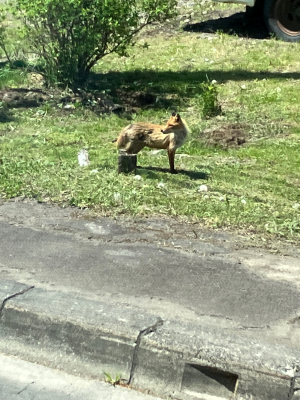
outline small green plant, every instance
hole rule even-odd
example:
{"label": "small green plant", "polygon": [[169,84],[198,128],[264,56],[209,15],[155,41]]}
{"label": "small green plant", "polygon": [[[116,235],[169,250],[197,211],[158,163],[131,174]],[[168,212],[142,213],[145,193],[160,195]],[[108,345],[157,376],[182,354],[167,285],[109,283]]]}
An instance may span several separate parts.
{"label": "small green plant", "polygon": [[200,89],[201,93],[198,98],[199,103],[201,104],[201,109],[202,107],[201,113],[203,118],[207,118],[212,117],[217,115],[221,113],[221,108],[218,102],[218,91],[217,86],[215,81],[211,81],[207,80],[206,82],[202,82],[200,85]]}
{"label": "small green plant", "polygon": [[115,378],[112,377],[112,375],[106,372],[104,372],[105,377],[105,381],[108,383],[109,383],[114,386],[119,385],[121,381],[121,374],[116,374]]}

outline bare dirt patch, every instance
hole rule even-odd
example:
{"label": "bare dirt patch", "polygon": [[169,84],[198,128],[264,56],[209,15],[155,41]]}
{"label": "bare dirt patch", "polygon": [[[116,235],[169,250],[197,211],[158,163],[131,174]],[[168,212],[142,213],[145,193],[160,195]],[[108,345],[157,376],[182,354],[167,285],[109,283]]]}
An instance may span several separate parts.
{"label": "bare dirt patch", "polygon": [[243,145],[247,142],[248,136],[249,128],[246,124],[241,124],[235,123],[237,124],[228,124],[218,127],[214,127],[207,129],[202,132],[201,138],[207,145],[214,146],[221,146],[222,148],[237,147]]}
{"label": "bare dirt patch", "polygon": [[156,95],[143,91],[126,91],[118,89],[117,92],[118,98],[120,99],[121,103],[125,105],[128,108],[144,108],[148,106],[153,105],[156,101]]}
{"label": "bare dirt patch", "polygon": [[1,102],[8,108],[26,108],[37,107],[44,102],[50,99],[51,95],[41,89],[34,89],[18,88],[13,89],[9,89],[1,90],[0,93]]}
{"label": "bare dirt patch", "polygon": [[[0,91],[0,100],[6,109],[23,108],[23,109],[40,107],[46,104],[65,110],[71,110],[80,105],[91,108],[97,113],[111,113],[109,112],[119,113],[125,111],[136,111],[136,109],[143,108],[156,103],[156,97],[154,94],[141,91],[131,91],[118,89],[117,93],[118,103],[114,102],[110,97],[99,90],[88,92],[82,90],[76,93],[69,91],[69,93],[59,90],[35,88],[31,89],[25,88],[8,88]],[[2,122],[7,122],[8,114],[4,113],[2,118],[0,117]]]}

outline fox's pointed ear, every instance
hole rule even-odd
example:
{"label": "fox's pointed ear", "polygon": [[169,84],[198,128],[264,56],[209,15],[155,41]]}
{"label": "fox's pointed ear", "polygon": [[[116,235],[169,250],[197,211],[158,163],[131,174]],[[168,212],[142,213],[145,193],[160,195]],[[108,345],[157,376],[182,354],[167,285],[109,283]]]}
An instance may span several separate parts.
{"label": "fox's pointed ear", "polygon": [[173,112],[172,115],[172,117],[176,117],[177,113],[176,115],[176,112]]}
{"label": "fox's pointed ear", "polygon": [[176,120],[178,123],[181,119],[180,115],[178,114],[176,114]]}

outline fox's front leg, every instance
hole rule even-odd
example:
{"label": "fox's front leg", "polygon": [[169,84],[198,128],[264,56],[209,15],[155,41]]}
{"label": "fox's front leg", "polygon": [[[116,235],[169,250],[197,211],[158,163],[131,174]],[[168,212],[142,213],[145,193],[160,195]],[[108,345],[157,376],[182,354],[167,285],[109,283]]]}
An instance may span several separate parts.
{"label": "fox's front leg", "polygon": [[172,150],[168,150],[168,155],[170,168],[170,172],[175,174],[176,173],[178,172],[175,169],[174,161],[175,159],[175,155],[176,149]]}

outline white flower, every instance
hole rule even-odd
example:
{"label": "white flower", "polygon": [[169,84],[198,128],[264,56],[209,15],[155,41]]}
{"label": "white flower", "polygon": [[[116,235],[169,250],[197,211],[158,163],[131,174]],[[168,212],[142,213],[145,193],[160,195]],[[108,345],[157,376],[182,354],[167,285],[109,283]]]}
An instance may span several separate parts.
{"label": "white flower", "polygon": [[205,195],[204,194],[203,199],[209,199],[209,195]]}
{"label": "white flower", "polygon": [[162,182],[161,182],[157,184],[157,188],[164,188],[165,186],[166,185]]}
{"label": "white flower", "polygon": [[97,174],[98,173],[98,169],[94,169],[90,171],[90,174]]}
{"label": "white flower", "polygon": [[118,193],[114,193],[114,200],[118,203],[122,202],[121,201],[121,194],[117,192]]}
{"label": "white flower", "polygon": [[241,89],[245,90],[246,89],[246,85],[244,84],[240,86],[241,88]]}
{"label": "white flower", "polygon": [[135,180],[140,180],[143,178],[139,175],[135,175],[134,179],[135,177]]}
{"label": "white flower", "polygon": [[220,197],[219,198],[220,201],[224,201],[224,197],[222,196]]}
{"label": "white flower", "polygon": [[89,158],[88,157],[88,153],[85,149],[81,149],[78,153],[78,161],[80,166],[86,166],[90,164]]}
{"label": "white flower", "polygon": [[203,184],[204,185],[200,185],[198,189],[199,191],[203,192],[207,192],[208,191],[208,187],[207,186]]}
{"label": "white flower", "polygon": [[300,206],[300,204],[299,203],[295,203],[292,207],[294,209],[298,209]]}
{"label": "white flower", "polygon": [[218,83],[217,82],[216,80],[212,80],[211,83],[212,84],[214,85]]}
{"label": "white flower", "polygon": [[245,199],[241,199],[241,203],[244,205],[247,203]]}

